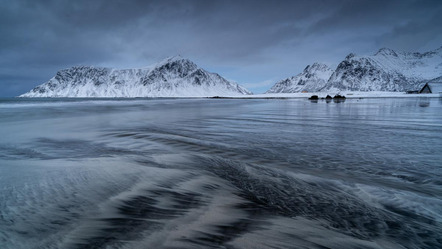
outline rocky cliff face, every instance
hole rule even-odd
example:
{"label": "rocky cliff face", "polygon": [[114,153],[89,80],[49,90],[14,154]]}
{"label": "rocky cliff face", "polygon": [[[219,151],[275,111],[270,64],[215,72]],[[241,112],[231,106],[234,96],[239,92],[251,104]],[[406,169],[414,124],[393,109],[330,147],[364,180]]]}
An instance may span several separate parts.
{"label": "rocky cliff face", "polygon": [[121,70],[115,69],[82,66],[61,70],[51,79],[47,82],[20,96],[23,97],[191,97],[223,95],[225,96],[251,94],[249,91],[235,83],[228,81],[216,73],[210,73],[199,67],[194,63],[189,60],[179,57],[171,57],[149,68],[137,69],[125,69]]}

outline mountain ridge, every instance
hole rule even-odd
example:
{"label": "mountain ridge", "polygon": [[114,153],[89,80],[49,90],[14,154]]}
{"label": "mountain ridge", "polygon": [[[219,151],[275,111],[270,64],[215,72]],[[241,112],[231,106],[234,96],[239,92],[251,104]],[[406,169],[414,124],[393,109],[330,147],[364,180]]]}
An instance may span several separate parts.
{"label": "mountain ridge", "polygon": [[[21,97],[198,97],[248,95],[252,93],[235,82],[229,81],[216,73],[209,72],[199,67],[193,62],[178,55],[166,58],[153,65],[147,67],[131,69],[118,69],[90,66],[76,66],[58,71],[53,78],[46,82],[19,96]],[[396,51],[389,48],[382,48],[372,55],[357,55],[353,53],[348,54],[338,65],[334,70],[322,63],[314,63],[308,66],[299,74],[276,82],[266,93],[325,92],[354,91],[380,91],[403,92],[410,90],[416,90],[425,83],[442,76],[442,46],[434,50],[421,53]]]}
{"label": "mountain ridge", "polygon": [[276,83],[273,87],[269,89],[266,93],[286,93],[306,91],[310,92],[314,92],[324,87],[328,79],[334,71],[326,65],[321,63],[314,63],[311,65],[309,65],[300,73],[298,75],[287,78]]}
{"label": "mountain ridge", "polygon": [[381,48],[374,55],[364,56],[355,55],[346,57],[337,67],[334,73],[332,74],[325,87],[320,90],[335,90],[368,91],[402,91],[413,90],[422,83],[433,79],[442,76],[442,50],[441,48],[423,53],[413,52],[400,52],[387,48]]}
{"label": "mountain ridge", "polygon": [[[339,63],[335,70],[328,71],[329,75],[325,74],[320,70],[312,72],[308,72],[309,65],[301,73],[277,82],[265,93],[291,93],[304,91],[313,92],[340,91],[381,91],[404,92],[410,90],[417,90],[422,84],[431,80],[442,76],[442,46],[434,50],[422,53],[416,52],[402,52],[387,48],[381,48],[373,55],[366,55],[360,56],[353,53],[348,54],[343,61]],[[304,81],[308,74],[310,79],[308,87],[304,87]]]}
{"label": "mountain ridge", "polygon": [[75,66],[70,68],[59,70],[54,77],[47,82],[37,86],[28,92],[19,96],[21,97],[200,97],[222,95],[238,95],[251,94],[251,92],[234,82],[229,81],[225,79],[218,74],[209,72],[199,67],[193,62],[180,56],[173,56],[165,59],[149,67],[134,69],[118,69],[102,67],[88,66]]}

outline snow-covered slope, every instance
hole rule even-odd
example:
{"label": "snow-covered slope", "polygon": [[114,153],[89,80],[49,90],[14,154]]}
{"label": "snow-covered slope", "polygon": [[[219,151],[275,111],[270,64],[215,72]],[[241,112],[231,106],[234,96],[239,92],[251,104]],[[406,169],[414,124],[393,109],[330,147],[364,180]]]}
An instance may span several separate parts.
{"label": "snow-covered slope", "polygon": [[399,52],[386,48],[380,49],[375,55],[369,56],[357,56],[353,53],[348,55],[338,66],[335,71],[322,64],[316,63],[311,66],[307,66],[302,73],[278,82],[270,89],[265,93],[293,93],[305,91],[310,92],[353,91],[396,91],[403,92],[409,90],[419,90],[421,86],[425,83],[442,76],[442,47],[433,51],[422,53]]}
{"label": "snow-covered slope", "polygon": [[278,82],[270,89],[265,93],[290,93],[306,91],[311,92],[315,92],[325,87],[326,83],[334,71],[327,66],[328,65],[318,63],[314,63],[312,66],[308,65],[303,71],[303,72],[295,76],[282,80]]}
{"label": "snow-covered slope", "polygon": [[393,50],[385,48],[381,49],[373,56],[357,56],[353,54],[348,55],[338,66],[333,74],[328,81],[325,87],[321,89],[322,91],[339,90],[362,91],[400,91],[415,90],[419,83],[426,82],[438,77],[442,76],[442,47],[426,53],[417,53],[397,52]]}
{"label": "snow-covered slope", "polygon": [[210,73],[199,67],[189,60],[177,56],[169,58],[155,65],[148,68],[138,69],[115,69],[83,66],[66,69],[60,71],[51,79],[45,83],[20,96],[21,97],[183,97],[214,96],[218,95],[229,96],[236,95],[251,94],[249,91],[235,83],[228,81],[216,73]]}

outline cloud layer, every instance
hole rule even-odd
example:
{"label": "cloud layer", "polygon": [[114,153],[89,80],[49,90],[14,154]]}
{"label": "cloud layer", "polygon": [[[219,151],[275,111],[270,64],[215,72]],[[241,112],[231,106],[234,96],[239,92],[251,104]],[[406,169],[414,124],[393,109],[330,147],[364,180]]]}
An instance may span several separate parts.
{"label": "cloud layer", "polygon": [[382,47],[410,51],[428,51],[442,46],[442,1],[395,1],[344,1],[257,1],[220,1],[188,0],[138,1],[96,0],[92,1],[32,0],[27,1],[5,0],[0,6],[0,96],[13,96],[22,93],[52,77],[57,70],[75,65],[92,65],[125,68],[147,66],[166,57],[179,54],[192,60],[206,69],[217,72],[227,78],[244,84],[258,93],[270,88],[262,82],[270,82],[299,73],[306,65],[318,61],[336,65],[348,53],[370,54]]}

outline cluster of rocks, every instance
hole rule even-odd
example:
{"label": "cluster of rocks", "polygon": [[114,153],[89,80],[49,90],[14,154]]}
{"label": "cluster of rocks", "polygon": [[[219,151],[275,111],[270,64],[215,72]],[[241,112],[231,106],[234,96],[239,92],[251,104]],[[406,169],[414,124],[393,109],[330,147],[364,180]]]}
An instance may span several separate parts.
{"label": "cluster of rocks", "polygon": [[[340,95],[339,94],[335,95],[334,97],[332,97],[329,95],[328,94],[325,98],[323,97],[319,98],[322,99],[343,99],[347,98],[343,95]],[[308,99],[311,100],[317,100],[319,99],[318,95],[313,95]]]}

